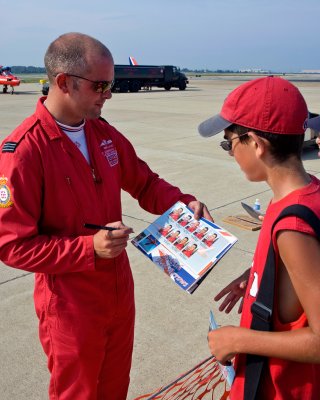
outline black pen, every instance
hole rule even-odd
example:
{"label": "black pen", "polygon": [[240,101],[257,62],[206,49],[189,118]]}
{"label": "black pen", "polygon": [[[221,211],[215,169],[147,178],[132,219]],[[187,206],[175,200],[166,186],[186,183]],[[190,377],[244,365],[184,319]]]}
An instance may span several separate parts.
{"label": "black pen", "polygon": [[110,231],[119,230],[120,228],[106,226],[94,224],[89,223],[85,223],[84,226],[86,228],[92,229],[105,230]]}

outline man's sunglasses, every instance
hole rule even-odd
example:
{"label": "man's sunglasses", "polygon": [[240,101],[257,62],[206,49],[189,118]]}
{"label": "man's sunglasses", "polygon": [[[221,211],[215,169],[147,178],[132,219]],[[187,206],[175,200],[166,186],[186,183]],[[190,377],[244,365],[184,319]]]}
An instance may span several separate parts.
{"label": "man's sunglasses", "polygon": [[85,80],[90,82],[93,83],[93,90],[97,93],[105,93],[110,90],[113,87],[114,81],[94,81],[84,77],[72,74],[66,73],[66,75],[77,78]]}
{"label": "man's sunglasses", "polygon": [[232,141],[243,136],[247,135],[249,133],[247,132],[242,134],[241,134],[229,140],[227,140],[220,142],[220,146],[221,146],[223,150],[227,151],[231,151],[232,149]]}

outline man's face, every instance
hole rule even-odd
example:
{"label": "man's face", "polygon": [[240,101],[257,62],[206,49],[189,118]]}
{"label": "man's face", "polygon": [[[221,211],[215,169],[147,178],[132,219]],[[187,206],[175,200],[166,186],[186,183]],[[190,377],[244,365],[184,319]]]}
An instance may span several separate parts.
{"label": "man's face", "polygon": [[[74,114],[75,118],[80,121],[84,119],[95,119],[100,117],[104,103],[108,99],[112,98],[111,90],[109,90],[104,93],[98,93],[95,88],[95,84],[86,80],[68,76],[69,81],[70,109]],[[114,77],[114,68],[113,61],[105,57],[99,57],[91,57],[91,63],[92,67],[90,73],[83,73],[82,77],[96,82],[101,81],[113,81]]]}

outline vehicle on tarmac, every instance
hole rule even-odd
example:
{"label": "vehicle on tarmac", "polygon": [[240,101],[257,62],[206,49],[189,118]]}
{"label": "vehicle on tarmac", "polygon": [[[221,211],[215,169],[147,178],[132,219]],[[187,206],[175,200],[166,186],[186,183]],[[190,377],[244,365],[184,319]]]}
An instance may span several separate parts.
{"label": "vehicle on tarmac", "polygon": [[[320,132],[315,131],[314,129],[308,128],[307,128],[305,132],[304,142],[304,146],[306,146],[310,144],[312,145],[316,145],[318,147],[316,144],[316,139],[320,134]],[[313,113],[309,111],[309,118],[313,118],[319,116],[319,114],[315,113]]]}
{"label": "vehicle on tarmac", "polygon": [[3,93],[7,93],[8,91],[8,87],[11,87],[11,94],[15,93],[14,92],[14,87],[19,86],[21,82],[19,78],[13,75],[11,71],[11,67],[5,66],[1,66],[0,64],[0,85],[3,85]]}
{"label": "vehicle on tarmac", "polygon": [[46,79],[42,79],[39,81],[42,86],[42,90],[41,90],[43,95],[46,96],[48,95],[49,91],[49,83]]}
{"label": "vehicle on tarmac", "polygon": [[184,73],[180,72],[180,69],[174,66],[170,65],[155,66],[151,65],[115,65],[115,78],[112,92],[119,92],[123,93],[130,92],[137,92],[142,89],[150,89],[153,87],[163,88],[168,91],[172,88],[177,88],[180,90],[185,90],[189,82],[188,79]]}
{"label": "vehicle on tarmac", "polygon": [[[150,90],[154,87],[163,88],[168,91],[172,88],[176,88],[180,90],[185,90],[189,81],[185,74],[181,72],[179,68],[171,65],[153,66],[155,65],[138,65],[137,61],[132,57],[129,57],[129,61],[130,65],[121,65],[117,64],[113,67],[115,71],[114,84],[112,88],[112,92],[118,92],[122,93],[131,92],[137,92],[143,89]],[[43,95],[47,95],[49,91],[49,85],[47,81],[40,81],[42,84],[42,91]]]}

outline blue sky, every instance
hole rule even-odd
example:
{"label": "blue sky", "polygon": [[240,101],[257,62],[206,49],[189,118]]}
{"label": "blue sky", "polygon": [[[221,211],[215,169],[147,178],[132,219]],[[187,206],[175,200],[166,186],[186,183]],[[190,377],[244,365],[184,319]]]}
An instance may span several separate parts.
{"label": "blue sky", "polygon": [[116,64],[127,64],[129,55],[134,56],[140,64],[171,64],[192,69],[231,69],[260,68],[275,71],[298,72],[304,69],[320,69],[320,0],[157,0],[86,0],[49,0],[0,0],[1,9],[7,8],[8,12],[3,16],[0,26],[0,65],[26,65],[43,66],[43,56],[49,43],[62,33],[73,31],[83,32],[95,37],[107,45],[113,54]]}

